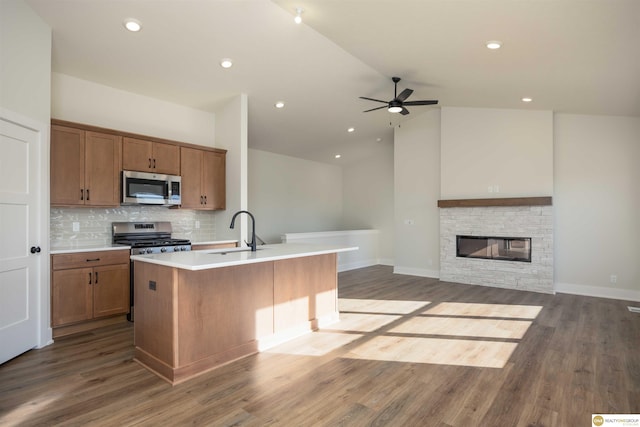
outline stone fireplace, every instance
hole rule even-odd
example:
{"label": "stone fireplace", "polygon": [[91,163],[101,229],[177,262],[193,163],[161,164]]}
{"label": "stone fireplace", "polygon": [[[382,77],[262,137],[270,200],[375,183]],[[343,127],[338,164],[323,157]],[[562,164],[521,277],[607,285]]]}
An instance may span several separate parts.
{"label": "stone fireplace", "polygon": [[[461,283],[549,293],[553,293],[553,220],[551,198],[535,198],[446,200],[439,201],[440,213],[440,280]],[[514,260],[528,249],[527,259]],[[466,237],[461,253],[459,248],[460,237]]]}

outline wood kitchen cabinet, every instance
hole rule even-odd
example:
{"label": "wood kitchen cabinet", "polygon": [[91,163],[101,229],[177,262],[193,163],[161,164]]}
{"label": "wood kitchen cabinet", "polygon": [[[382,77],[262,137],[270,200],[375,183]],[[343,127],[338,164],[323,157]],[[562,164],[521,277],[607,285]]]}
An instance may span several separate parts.
{"label": "wood kitchen cabinet", "polygon": [[191,209],[208,210],[220,210],[226,208],[226,152],[222,150],[204,150],[186,147],[182,147],[180,156],[181,162],[182,190],[182,207]]}
{"label": "wood kitchen cabinet", "polygon": [[57,337],[101,326],[106,323],[98,320],[117,315],[123,315],[129,312],[130,305],[129,300],[129,249],[125,250],[103,251],[63,254],[55,254],[51,256],[52,273],[51,282],[51,324],[54,329],[54,337]]}
{"label": "wood kitchen cabinet", "polygon": [[161,174],[176,175],[180,175],[180,147],[176,145],[127,137],[123,137],[123,144],[122,168],[126,170],[157,173]]}
{"label": "wood kitchen cabinet", "polygon": [[52,205],[65,206],[119,206],[120,191],[119,186],[120,179],[122,140],[120,136],[55,125],[51,126],[51,167],[50,196]]}

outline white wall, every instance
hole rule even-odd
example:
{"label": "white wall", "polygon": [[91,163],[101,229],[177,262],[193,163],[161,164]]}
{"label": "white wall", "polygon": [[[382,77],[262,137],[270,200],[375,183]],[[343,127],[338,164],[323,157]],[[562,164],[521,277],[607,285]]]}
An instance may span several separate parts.
{"label": "white wall", "polygon": [[242,94],[233,99],[225,108],[216,115],[216,147],[227,149],[226,162],[226,210],[216,212],[216,236],[217,240],[237,239],[241,242],[248,241],[249,237],[247,226],[251,224],[244,213],[238,220],[233,231],[229,227],[233,213],[242,210],[246,210],[248,205],[248,115],[248,95]]}
{"label": "white wall", "polygon": [[395,265],[394,272],[430,277],[438,277],[440,252],[439,243],[439,212],[436,204],[440,194],[440,109],[434,109],[404,122],[395,129],[394,146],[395,235]]}
{"label": "white wall", "polygon": [[215,146],[215,114],[152,98],[59,73],[52,73],[52,117],[58,119],[124,131],[189,143],[213,147]]}
{"label": "white wall", "polygon": [[[638,247],[640,233],[640,118],[556,114],[555,119],[554,145],[555,149],[555,185],[554,196],[556,261],[555,266],[556,291],[640,300],[640,253]],[[611,284],[610,275],[617,275],[617,283]]]}
{"label": "white wall", "polygon": [[[469,108],[442,108],[441,169],[441,199],[504,197],[552,196],[553,190],[553,116],[551,111],[516,110]],[[488,191],[491,185],[492,191]]]}
{"label": "white wall", "polygon": [[285,233],[342,230],[342,169],[337,166],[290,157],[254,149],[250,149],[248,174],[249,184],[249,209],[256,218],[256,233],[268,243],[279,243],[281,235]]}
{"label": "white wall", "polygon": [[394,215],[394,148],[392,144],[387,144],[382,151],[377,153],[373,156],[347,166],[343,167],[343,229],[347,230],[374,229],[379,230],[378,255],[381,264],[394,265],[394,236],[395,232]]}
{"label": "white wall", "polygon": [[0,107],[41,122],[48,125],[50,118],[50,99],[51,88],[50,84],[51,56],[51,30],[32,9],[21,0],[1,0],[0,8]]}

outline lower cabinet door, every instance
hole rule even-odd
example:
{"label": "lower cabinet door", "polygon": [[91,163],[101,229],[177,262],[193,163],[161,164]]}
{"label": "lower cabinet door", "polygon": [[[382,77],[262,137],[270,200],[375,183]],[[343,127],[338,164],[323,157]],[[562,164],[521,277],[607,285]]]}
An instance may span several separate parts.
{"label": "lower cabinet door", "polygon": [[92,309],[92,299],[94,274],[92,268],[79,268],[77,269],[59,270],[53,272],[52,284],[52,326],[54,327],[92,319],[93,314]]}
{"label": "lower cabinet door", "polygon": [[129,309],[129,265],[116,265],[97,267],[93,268],[94,275],[93,294],[93,317],[95,318],[117,314],[127,313]]}

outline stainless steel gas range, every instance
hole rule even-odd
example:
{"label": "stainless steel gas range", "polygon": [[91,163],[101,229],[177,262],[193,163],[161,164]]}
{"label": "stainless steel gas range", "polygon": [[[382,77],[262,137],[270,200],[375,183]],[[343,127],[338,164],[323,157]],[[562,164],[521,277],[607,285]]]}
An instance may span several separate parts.
{"label": "stainless steel gas range", "polygon": [[[112,222],[112,233],[113,243],[131,246],[131,255],[137,255],[167,253],[185,251],[191,251],[191,242],[186,239],[176,239],[171,237],[172,231],[172,226],[170,222],[162,221],[158,222]],[[134,321],[134,299],[133,284],[134,272],[133,263],[130,264],[130,296],[131,306],[129,315],[127,316],[130,321]]]}

